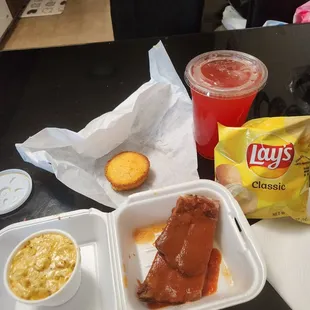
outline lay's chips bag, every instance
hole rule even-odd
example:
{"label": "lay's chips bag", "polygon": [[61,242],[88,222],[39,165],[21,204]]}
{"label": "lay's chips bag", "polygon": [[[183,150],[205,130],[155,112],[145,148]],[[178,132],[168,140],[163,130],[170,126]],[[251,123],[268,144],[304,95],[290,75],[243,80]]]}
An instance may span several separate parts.
{"label": "lay's chips bag", "polygon": [[254,119],[237,128],[226,127],[219,124],[219,142],[215,149],[215,172],[217,181],[230,190],[248,218],[275,218],[289,216],[299,221],[310,224],[310,206],[308,207],[310,165],[310,116],[303,116],[299,117],[282,117]]}

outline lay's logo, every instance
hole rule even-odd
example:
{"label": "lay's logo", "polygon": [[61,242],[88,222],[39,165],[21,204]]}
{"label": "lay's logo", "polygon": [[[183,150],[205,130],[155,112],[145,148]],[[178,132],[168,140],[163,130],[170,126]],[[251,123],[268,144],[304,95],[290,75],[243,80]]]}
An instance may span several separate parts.
{"label": "lay's logo", "polygon": [[248,166],[253,172],[259,176],[266,178],[277,178],[283,175],[288,169],[292,162],[294,158],[294,147],[292,143],[288,144],[284,144],[287,143],[281,139],[284,143],[281,145],[271,145],[259,143],[253,143],[248,146],[247,151],[247,160]]}

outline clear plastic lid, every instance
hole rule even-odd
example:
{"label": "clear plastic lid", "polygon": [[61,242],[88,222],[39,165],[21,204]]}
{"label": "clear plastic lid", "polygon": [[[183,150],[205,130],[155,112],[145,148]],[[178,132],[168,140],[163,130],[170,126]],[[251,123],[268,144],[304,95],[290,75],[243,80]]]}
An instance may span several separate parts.
{"label": "clear plastic lid", "polygon": [[264,63],[255,57],[245,53],[229,50],[219,50],[205,53],[197,56],[188,63],[185,72],[185,80],[190,87],[197,92],[209,97],[236,98],[246,97],[261,90],[265,86],[268,75],[268,71]]}

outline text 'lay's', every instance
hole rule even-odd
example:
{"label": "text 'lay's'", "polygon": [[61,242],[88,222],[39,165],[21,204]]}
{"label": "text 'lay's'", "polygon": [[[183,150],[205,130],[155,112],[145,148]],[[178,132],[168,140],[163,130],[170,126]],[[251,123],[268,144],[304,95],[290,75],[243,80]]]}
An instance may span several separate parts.
{"label": "text 'lay's'", "polygon": [[229,189],[238,202],[248,218],[273,218],[289,216],[299,221],[310,224],[310,212],[307,211],[309,191],[310,157],[310,115],[300,117],[282,117],[255,119],[248,122],[239,128],[226,127],[219,124],[219,142],[215,150],[215,161],[216,179]]}

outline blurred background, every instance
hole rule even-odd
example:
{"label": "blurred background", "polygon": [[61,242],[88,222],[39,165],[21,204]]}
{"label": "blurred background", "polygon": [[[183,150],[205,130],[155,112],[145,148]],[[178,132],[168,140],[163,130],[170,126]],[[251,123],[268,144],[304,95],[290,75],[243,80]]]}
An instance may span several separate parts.
{"label": "blurred background", "polygon": [[277,25],[293,22],[293,18],[296,8],[308,1],[301,0],[183,0],[37,0],[0,0],[0,27],[1,49],[21,49],[78,44],[159,36],[166,36],[202,32],[238,29]]}

